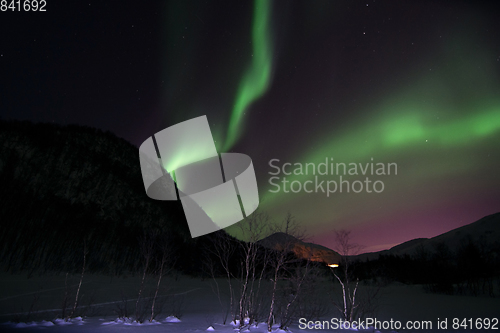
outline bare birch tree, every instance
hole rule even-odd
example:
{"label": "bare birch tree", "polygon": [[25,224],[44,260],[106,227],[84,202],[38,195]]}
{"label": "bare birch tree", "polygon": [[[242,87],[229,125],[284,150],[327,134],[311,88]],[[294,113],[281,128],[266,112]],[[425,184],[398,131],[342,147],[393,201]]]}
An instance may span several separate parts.
{"label": "bare birch tree", "polygon": [[155,306],[158,295],[160,288],[161,281],[163,276],[168,273],[171,269],[173,264],[171,241],[167,234],[162,234],[161,236],[156,238],[156,245],[158,254],[157,273],[158,277],[155,291],[152,302],[151,311],[151,315],[149,321],[152,322],[154,318],[155,314]]}
{"label": "bare birch tree", "polygon": [[275,309],[277,301],[278,281],[280,278],[283,270],[286,270],[286,266],[294,262],[298,262],[296,256],[290,256],[290,252],[292,252],[295,244],[299,238],[303,238],[299,234],[296,222],[290,212],[288,212],[283,222],[279,225],[272,228],[273,234],[280,233],[284,235],[283,239],[277,244],[275,244],[277,247],[269,258],[269,262],[273,269],[272,288],[268,317],[266,321],[269,333],[272,329],[275,315]]}
{"label": "bare birch tree", "polygon": [[86,266],[86,257],[88,253],[87,244],[85,239],[84,241],[83,260],[82,270],[79,282],[76,293],[75,300],[72,310],[68,318],[68,319],[73,317],[76,311],[76,309],[78,305],[79,296],[81,287],[83,280],[84,275]]}
{"label": "bare birch tree", "polygon": [[269,216],[265,213],[255,211],[253,214],[246,218],[244,222],[240,223],[240,227],[245,241],[240,242],[243,253],[243,261],[241,265],[241,285],[240,296],[238,304],[238,311],[240,323],[240,328],[246,326],[245,319],[248,319],[250,325],[257,318],[260,306],[260,297],[259,293],[261,289],[261,285],[267,263],[266,259],[261,256],[266,256],[266,251],[262,251],[261,247],[257,242],[262,239],[269,224]]}
{"label": "bare birch tree", "polygon": [[[298,300],[304,281],[310,270],[310,255],[307,259],[304,267],[299,268],[301,260],[296,257],[293,252],[296,243],[303,240],[305,236],[299,225],[290,212],[288,212],[283,221],[271,228],[272,232],[280,238],[274,246],[274,250],[268,257],[269,264],[272,268],[272,288],[268,315],[266,320],[268,331],[271,331],[276,315],[279,314],[280,320],[280,328],[284,329],[288,326],[293,315],[294,303]],[[284,295],[279,293],[279,280],[287,280],[294,290],[290,293],[285,292]]]}
{"label": "bare birch tree", "polygon": [[[230,261],[236,249],[236,243],[223,231],[221,230],[210,234],[211,246],[207,248],[208,253],[214,255],[219,262],[224,272],[228,286],[229,294],[229,304],[226,310],[223,309],[224,313],[223,318],[223,323],[225,324],[227,320],[227,316],[230,312],[233,322],[236,318],[234,303],[234,290],[233,283],[234,277],[230,265]],[[217,296],[222,307],[223,307],[220,289],[217,281],[213,263],[208,261],[206,263],[215,284]]]}
{"label": "bare birch tree", "polygon": [[139,244],[141,253],[144,259],[143,272],[141,282],[135,307],[135,320],[139,322],[143,322],[143,315],[142,310],[140,307],[140,301],[142,294],[144,290],[144,286],[146,277],[151,261],[153,257],[154,249],[154,245],[157,233],[153,231],[145,231],[141,238],[139,240]]}
{"label": "bare birch tree", "polygon": [[349,256],[357,254],[361,248],[359,245],[352,243],[350,231],[344,230],[338,230],[335,232],[336,250],[341,256],[341,263],[339,268],[342,274],[337,274],[333,268],[332,270],[333,274],[340,284],[342,292],[342,300],[340,304],[338,302],[334,302],[334,304],[341,314],[343,319],[350,322],[356,319],[356,311],[359,306],[359,302],[356,298],[359,284],[359,279],[353,279],[350,265],[351,267],[351,262]]}

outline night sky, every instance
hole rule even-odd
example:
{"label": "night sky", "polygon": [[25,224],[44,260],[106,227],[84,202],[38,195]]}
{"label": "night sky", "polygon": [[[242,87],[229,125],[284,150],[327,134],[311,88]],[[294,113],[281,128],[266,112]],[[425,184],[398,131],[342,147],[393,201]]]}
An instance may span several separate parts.
{"label": "night sky", "polygon": [[[46,12],[0,11],[0,79],[1,85],[0,112],[1,118],[91,126],[110,131],[138,146],[151,135],[169,126],[202,115],[207,115],[219,152],[240,152],[252,157],[256,172],[262,209],[279,221],[289,210],[307,231],[311,241],[333,248],[333,229],[351,229],[354,241],[365,246],[365,251],[381,250],[414,238],[434,236],[500,211],[500,12],[493,2],[469,1],[210,1],[84,1],[47,1]],[[285,176],[302,191],[286,193],[269,183],[276,170],[268,164],[275,159],[274,165],[292,164],[285,171],[296,171],[295,163],[357,163],[371,174],[345,175],[341,174]],[[369,179],[383,184],[383,191],[367,193],[366,188],[359,192],[306,193],[302,186],[308,181],[340,181],[340,175],[351,184]],[[371,173],[371,162],[378,170],[379,164],[397,163],[397,175]],[[234,226],[227,230],[235,234]]]}

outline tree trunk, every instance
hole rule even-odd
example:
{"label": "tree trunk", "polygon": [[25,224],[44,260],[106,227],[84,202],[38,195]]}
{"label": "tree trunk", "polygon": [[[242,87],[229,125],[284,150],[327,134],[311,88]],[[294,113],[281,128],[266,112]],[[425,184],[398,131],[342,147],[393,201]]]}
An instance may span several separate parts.
{"label": "tree trunk", "polygon": [[69,317],[70,318],[72,318],[76,311],[76,310],[78,303],[79,294],[81,287],[84,275],[85,269],[86,259],[87,249],[85,241],[84,243],[84,247],[83,264],[81,276],[77,290],[74,305],[72,311]]}

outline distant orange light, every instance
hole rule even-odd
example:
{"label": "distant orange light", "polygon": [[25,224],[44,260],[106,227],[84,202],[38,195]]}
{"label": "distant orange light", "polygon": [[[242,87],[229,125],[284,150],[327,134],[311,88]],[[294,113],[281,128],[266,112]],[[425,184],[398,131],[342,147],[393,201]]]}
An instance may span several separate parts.
{"label": "distant orange light", "polygon": [[340,266],[337,264],[329,264],[328,266],[332,268],[336,268]]}

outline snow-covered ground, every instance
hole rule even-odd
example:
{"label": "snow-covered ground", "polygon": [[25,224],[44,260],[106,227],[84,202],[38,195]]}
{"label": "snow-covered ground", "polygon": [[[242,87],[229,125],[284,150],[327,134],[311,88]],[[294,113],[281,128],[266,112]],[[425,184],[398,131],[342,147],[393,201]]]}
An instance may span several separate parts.
{"label": "snow-covered ground", "polygon": [[[142,325],[130,320],[118,318],[126,304],[128,313],[132,316],[140,280],[139,276],[119,277],[109,277],[97,275],[86,275],[81,290],[81,300],[77,313],[84,316],[67,321],[61,320],[61,306],[66,290],[70,292],[69,305],[73,305],[78,276],[72,276],[66,281],[65,274],[28,278],[24,275],[14,275],[2,274],[0,278],[0,332],[31,332],[35,331],[58,332],[174,332],[235,332],[235,326],[229,323],[223,324],[223,312],[212,286],[213,281],[182,276],[165,279],[162,283],[163,287],[159,303],[163,308],[152,323],[146,320]],[[393,330],[397,331],[469,332],[486,330],[452,329],[452,321],[456,318],[461,320],[471,318],[473,323],[479,318],[500,318],[500,298],[439,295],[424,293],[421,287],[395,284],[383,288],[376,319],[382,322],[399,321],[404,324],[408,321],[421,321],[428,320],[433,323],[433,330]],[[259,333],[268,332],[265,323],[247,328],[245,332]],[[331,306],[323,319],[327,321],[340,316]],[[437,319],[448,319],[448,330],[437,329]],[[311,331],[300,327],[298,322],[289,327],[292,332]],[[331,284],[324,282],[324,297],[328,301]],[[148,283],[149,293],[155,281],[149,279]],[[338,331],[330,327],[322,332],[333,332]],[[219,280],[219,287],[224,286],[225,280]],[[365,331],[374,332],[373,327]],[[500,323],[495,331],[500,330]],[[67,281],[68,289],[64,286]],[[389,329],[382,332],[394,331]]]}
{"label": "snow-covered ground", "polygon": [[[199,316],[186,316],[185,320],[180,320],[174,317],[168,317],[161,320],[139,324],[129,320],[105,318],[93,318],[81,319],[80,317],[67,321],[62,320],[46,321],[23,323],[6,323],[0,326],[0,330],[12,332],[28,332],[44,330],[54,332],[120,332],[124,331],[141,332],[170,332],[174,333],[183,332],[198,332],[202,331],[209,332],[230,332],[234,333],[236,325],[232,324],[223,325],[216,323],[212,323],[208,325],[206,320]],[[265,323],[260,325],[251,327],[246,332],[262,333],[267,332],[267,327]],[[281,332],[277,328],[275,332]]]}
{"label": "snow-covered ground", "polygon": [[[219,332],[234,333],[236,325],[232,324],[223,325],[217,323],[213,323],[208,326],[206,321],[203,317],[197,316],[186,316],[185,320],[179,320],[174,317],[169,317],[162,320],[138,324],[129,320],[114,319],[106,318],[90,318],[86,319],[76,318],[68,322],[62,320],[53,322],[48,321],[25,323],[7,323],[0,326],[0,330],[8,332],[28,332],[44,330],[48,332],[119,332],[127,331],[132,332],[170,332],[174,333],[183,332]],[[243,332],[262,333],[267,332],[267,325],[263,323],[257,326],[253,326],[247,329]],[[276,328],[274,332],[285,332]]]}

